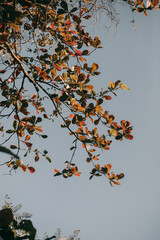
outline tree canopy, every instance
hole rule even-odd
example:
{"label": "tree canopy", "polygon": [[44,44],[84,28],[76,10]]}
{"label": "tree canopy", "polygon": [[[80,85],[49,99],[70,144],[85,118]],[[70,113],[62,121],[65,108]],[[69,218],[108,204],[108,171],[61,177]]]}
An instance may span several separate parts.
{"label": "tree canopy", "polygon": [[[86,30],[83,24],[92,17],[89,6],[98,3],[98,1],[82,1],[76,2],[60,0],[2,0],[0,4],[0,52],[1,56],[0,75],[0,92],[1,90],[0,113],[2,138],[0,151],[6,152],[12,155],[8,161],[0,165],[6,165],[13,170],[20,169],[34,173],[35,169],[30,164],[25,162],[25,157],[32,152],[34,153],[33,161],[37,162],[43,156],[49,163],[52,160],[47,151],[39,149],[33,137],[40,137],[47,141],[47,136],[43,130],[41,124],[59,117],[60,126],[71,135],[72,144],[70,149],[73,153],[70,161],[65,162],[66,166],[62,171],[55,169],[54,176],[62,175],[65,179],[72,176],[80,176],[81,173],[78,168],[74,163],[74,155],[79,142],[87,155],[86,162],[92,165],[90,179],[95,176],[105,176],[111,184],[120,184],[119,180],[124,177],[123,173],[117,174],[110,172],[112,166],[108,162],[103,166],[97,163],[103,150],[109,150],[112,140],[122,141],[122,139],[133,140],[132,131],[132,127],[129,121],[123,119],[119,124],[115,120],[115,116],[108,111],[104,106],[104,101],[110,101],[119,89],[125,90],[129,90],[127,86],[119,80],[112,82],[110,81],[107,88],[97,92],[92,84],[92,79],[96,78],[100,75],[98,63],[93,62],[92,64],[86,63],[92,53],[102,47],[101,42],[98,36],[93,38]],[[144,5],[143,1],[127,1],[133,11],[143,12],[146,16],[146,11],[151,10],[155,8],[159,9],[158,0],[153,0],[150,4]],[[53,107],[46,107],[49,102]],[[8,145],[11,150],[4,148]],[[99,131],[100,125],[103,132]]]}
{"label": "tree canopy", "polygon": [[[19,204],[15,206],[10,201],[10,199],[7,194],[5,197],[5,203],[0,211],[0,239],[7,240],[20,240],[24,239],[33,240],[39,240],[39,238],[37,234],[37,229],[35,228],[31,219],[33,215],[27,212],[19,212],[22,206],[23,205]],[[54,235],[53,235],[49,237],[45,232],[43,239],[45,240],[49,240],[53,239],[58,240],[62,240],[62,235],[61,230],[62,229],[58,228]],[[63,240],[77,240],[81,239],[78,236],[80,231],[79,230],[75,230],[72,234],[67,237],[63,238]]]}

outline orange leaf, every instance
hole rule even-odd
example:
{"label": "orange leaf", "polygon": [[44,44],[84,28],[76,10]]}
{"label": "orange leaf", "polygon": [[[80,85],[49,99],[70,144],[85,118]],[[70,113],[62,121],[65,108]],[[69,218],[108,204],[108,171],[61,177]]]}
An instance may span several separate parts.
{"label": "orange leaf", "polygon": [[63,70],[62,69],[62,68],[60,64],[54,64],[55,68],[59,71]]}
{"label": "orange leaf", "polygon": [[74,114],[70,114],[69,117],[73,119],[74,118]]}
{"label": "orange leaf", "polygon": [[103,108],[99,105],[97,105],[96,107],[96,111],[100,116],[102,114]]}
{"label": "orange leaf", "polygon": [[66,22],[67,26],[68,31],[71,27],[71,21],[67,20]]}
{"label": "orange leaf", "polygon": [[35,130],[36,130],[41,133],[44,131],[40,128],[42,127],[39,127],[35,126]]}
{"label": "orange leaf", "polygon": [[109,172],[112,167],[112,165],[111,164],[107,164],[108,172],[109,174]]}
{"label": "orange leaf", "polygon": [[56,169],[54,169],[55,173],[59,173],[60,172]]}
{"label": "orange leaf", "polygon": [[80,136],[79,139],[81,141],[85,141],[86,139],[86,137],[84,136]]}
{"label": "orange leaf", "polygon": [[81,57],[79,57],[79,59],[80,61],[85,62],[87,60],[85,58]]}
{"label": "orange leaf", "polygon": [[30,139],[30,135],[28,135],[25,137],[25,141],[28,141]]}
{"label": "orange leaf", "polygon": [[112,182],[116,185],[120,185],[120,183],[121,182],[117,181],[112,180]]}
{"label": "orange leaf", "polygon": [[39,157],[38,152],[35,157],[35,161],[36,163],[39,159]]}
{"label": "orange leaf", "polygon": [[31,147],[32,145],[32,143],[27,142],[23,142],[28,146],[26,147]]}
{"label": "orange leaf", "polygon": [[31,167],[28,167],[28,171],[29,169],[30,173],[34,173],[35,172],[35,168]]}
{"label": "orange leaf", "polygon": [[157,4],[158,6],[159,1],[160,0],[152,0],[151,4],[155,7]]}
{"label": "orange leaf", "polygon": [[52,30],[55,26],[53,22],[52,22],[50,26],[50,27]]}
{"label": "orange leaf", "polygon": [[97,161],[98,160],[99,160],[97,156],[94,156],[93,159]]}
{"label": "orange leaf", "polygon": [[108,95],[104,96],[103,97],[107,100],[111,100],[112,99],[111,96],[106,96]]}
{"label": "orange leaf", "polygon": [[133,136],[129,134],[130,135],[126,135],[125,138],[131,140],[133,139]]}
{"label": "orange leaf", "polygon": [[26,172],[27,167],[25,165],[21,164],[20,166],[24,173],[25,172]]}

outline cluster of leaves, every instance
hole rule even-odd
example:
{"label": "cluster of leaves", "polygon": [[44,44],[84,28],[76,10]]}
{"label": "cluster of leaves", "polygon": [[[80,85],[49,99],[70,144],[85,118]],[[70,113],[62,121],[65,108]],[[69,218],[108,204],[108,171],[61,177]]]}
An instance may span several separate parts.
{"label": "cluster of leaves", "polygon": [[[22,206],[23,205],[19,204],[15,206],[10,202],[10,198],[7,194],[5,197],[5,203],[0,211],[0,239],[2,236],[3,240],[20,240],[24,239],[33,240],[40,240],[37,235],[37,231],[33,224],[32,219],[31,221],[32,214],[31,214],[27,212],[19,212]],[[53,236],[49,237],[45,232],[43,239],[45,240],[49,240],[53,239],[58,240],[62,240],[61,229],[58,228]],[[75,230],[69,237],[65,238],[63,238],[65,240],[77,240],[81,239],[78,236],[80,231],[79,230]]]}
{"label": "cluster of leaves", "polygon": [[113,186],[113,184],[120,185],[120,182],[118,180],[122,179],[124,176],[124,174],[123,173],[119,174],[117,174],[115,175],[112,171],[110,174],[110,169],[112,168],[111,164],[104,165],[103,167],[100,167],[99,163],[98,165],[97,163],[93,169],[92,168],[90,179],[91,179],[95,176],[99,177],[100,176],[105,175],[109,180],[110,185]]}
{"label": "cluster of leaves", "polygon": [[16,205],[18,206],[13,206],[9,199],[8,195],[6,195],[5,205],[2,208],[2,210],[0,210],[0,226],[1,228],[0,233],[0,237],[1,237],[5,240],[19,240],[24,239],[35,240],[36,234],[36,230],[33,225],[31,220],[29,219],[33,215],[25,212],[21,213],[18,212],[19,210],[22,206],[21,204]]}
{"label": "cluster of leaves", "polygon": [[[72,148],[73,152],[71,160],[67,163],[67,167],[61,172],[55,169],[55,175],[62,175],[66,178],[74,175],[79,176],[78,167],[73,164],[73,157],[77,148],[77,143],[80,142],[88,155],[86,161],[92,163],[94,168],[91,172],[91,176],[96,176],[96,172],[106,176],[114,183],[120,179],[117,174],[111,177],[108,172],[95,163],[100,155],[99,150],[109,150],[112,142],[108,137],[111,137],[121,141],[124,138],[132,140],[133,136],[131,135],[132,129],[129,122],[123,120],[119,126],[115,121],[115,117],[103,108],[103,101],[109,101],[118,89],[128,89],[126,85],[119,80],[114,83],[110,81],[107,88],[97,93],[91,83],[91,78],[100,75],[98,63],[87,64],[87,58],[91,53],[100,48],[101,42],[99,37],[92,38],[84,29],[83,22],[89,19],[87,8],[77,7],[73,6],[71,2],[51,0],[43,1],[15,0],[3,0],[0,4],[1,17],[0,24],[0,46],[1,54],[0,85],[1,95],[3,99],[0,103],[1,108],[0,115],[3,126],[0,128],[4,136],[9,135],[1,145],[11,141],[17,141],[17,144],[11,144],[9,148],[17,150],[16,155],[25,150],[24,158],[32,151],[35,155],[34,159],[36,163],[42,155],[51,163],[51,159],[47,154],[47,150],[41,151],[37,148],[33,148],[32,136],[38,136],[46,139],[47,135],[43,134],[43,129],[39,124],[58,117],[62,120],[61,127],[67,129],[74,139]],[[16,169],[20,167],[24,172],[28,169],[32,174],[35,170],[32,166],[22,164],[22,160],[16,160],[12,159],[6,163],[12,169]],[[5,120],[9,118],[12,122],[12,128],[5,130]],[[54,108],[46,109],[46,102],[50,102]],[[105,135],[99,133],[99,126],[103,126]]]}
{"label": "cluster of leaves", "polygon": [[128,3],[131,7],[132,11],[138,10],[136,11],[140,13],[143,12],[146,17],[147,15],[147,11],[149,11],[155,9],[160,10],[159,0],[146,0],[148,1],[139,0],[135,1],[137,0],[131,1],[133,0],[122,0]]}

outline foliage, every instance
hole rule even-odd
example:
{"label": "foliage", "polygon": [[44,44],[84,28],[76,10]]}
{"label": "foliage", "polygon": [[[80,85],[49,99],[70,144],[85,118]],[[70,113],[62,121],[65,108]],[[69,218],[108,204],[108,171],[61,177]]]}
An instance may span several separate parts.
{"label": "foliage", "polygon": [[130,5],[130,6],[132,10],[132,11],[136,11],[135,10],[140,13],[142,12],[146,17],[147,15],[147,13],[148,11],[156,9],[156,10],[160,10],[159,0],[146,0],[148,1],[139,0],[135,1],[135,0],[134,1],[130,0],[122,0],[126,2]]}
{"label": "foliage", "polygon": [[[32,214],[25,212],[20,213],[19,211],[23,205],[19,204],[17,206],[13,206],[13,205],[10,201],[8,195],[6,195],[4,207],[3,205],[2,210],[0,210],[0,238],[1,240],[1,236],[4,240],[20,240],[24,239],[33,240],[39,240],[38,236],[36,234],[37,231],[33,225],[32,221],[31,220]],[[79,234],[79,230],[74,231],[68,238],[62,238],[61,233],[61,229],[57,229],[56,233],[53,236],[49,237],[46,233],[43,239],[45,240],[49,240],[53,239],[58,240],[78,240],[80,239],[78,236]]]}
{"label": "foliage", "polygon": [[9,200],[9,198],[7,194],[6,196],[5,203],[1,210],[0,211],[0,226],[1,228],[0,233],[0,237],[1,237],[5,240],[16,240],[25,239],[34,240],[36,235],[36,230],[33,225],[31,220],[28,218],[31,218],[32,215],[28,213],[25,212],[21,213],[18,212],[22,205],[20,204],[14,207],[12,203]]}
{"label": "foliage", "polygon": [[[73,140],[73,145],[70,150],[73,151],[71,160],[66,162],[66,168],[61,171],[55,169],[55,176],[61,175],[65,178],[81,175],[78,168],[73,162],[73,158],[79,142],[87,153],[86,163],[92,162],[93,167],[90,179],[94,176],[106,176],[109,180],[111,184],[120,184],[119,179],[123,178],[124,174],[118,174],[110,173],[111,164],[107,163],[104,167],[96,163],[99,159],[100,151],[109,150],[113,138],[121,142],[123,138],[133,140],[132,132],[132,128],[129,121],[122,120],[119,125],[115,120],[115,117],[106,110],[103,106],[103,102],[111,100],[112,96],[116,95],[116,91],[120,89],[129,90],[126,85],[119,80],[114,83],[110,81],[108,87],[97,93],[90,81],[99,75],[99,65],[96,63],[88,64],[87,59],[93,52],[101,47],[101,42],[98,36],[93,38],[85,31],[83,23],[91,17],[88,12],[87,8],[78,7],[73,6],[71,2],[64,1],[50,0],[45,1],[41,0],[34,1],[24,0],[10,1],[3,0],[0,4],[1,17],[0,24],[0,48],[1,54],[0,85],[2,101],[0,103],[1,108],[0,115],[2,123],[1,132],[6,137],[2,144],[10,143],[10,148],[16,151],[16,156],[22,154],[25,148],[24,158],[33,151],[34,155],[34,161],[38,162],[41,157],[45,157],[47,161],[52,162],[47,150],[42,151],[33,145],[37,142],[33,140],[34,136],[43,138],[45,140],[47,136],[43,131],[41,124],[59,117],[59,121],[62,128],[67,129]],[[21,168],[24,172],[28,169],[32,174],[36,169],[28,164],[23,164],[23,160],[12,158],[5,164],[12,169]],[[12,125],[9,129],[5,129],[7,126],[6,121]],[[52,103],[52,108],[46,107],[48,103]],[[98,130],[103,127],[103,134]]]}

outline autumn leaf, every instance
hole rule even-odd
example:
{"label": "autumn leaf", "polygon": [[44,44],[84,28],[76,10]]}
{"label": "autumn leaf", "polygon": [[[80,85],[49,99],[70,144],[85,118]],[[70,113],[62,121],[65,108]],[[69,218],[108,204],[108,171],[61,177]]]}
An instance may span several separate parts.
{"label": "autumn leaf", "polygon": [[115,87],[115,83],[114,83],[111,81],[109,81],[109,87],[110,89],[114,89]]}
{"label": "autumn leaf", "polygon": [[96,71],[99,67],[99,65],[95,63],[93,63],[92,66],[92,72]]}
{"label": "autumn leaf", "polygon": [[120,185],[120,183],[121,182],[112,180],[112,184],[113,183],[116,185]]}
{"label": "autumn leaf", "polygon": [[40,154],[36,153],[35,160],[36,163],[39,159],[39,155]]}
{"label": "autumn leaf", "polygon": [[63,70],[62,69],[61,65],[57,63],[58,64],[54,64],[55,68],[59,71]]}
{"label": "autumn leaf", "polygon": [[120,85],[121,89],[130,90],[125,84],[121,84],[120,82],[119,87]]}
{"label": "autumn leaf", "polygon": [[105,95],[106,96],[102,96],[107,100],[111,100],[112,99],[111,96]]}
{"label": "autumn leaf", "polygon": [[30,135],[28,135],[25,137],[25,141],[27,141],[31,138]]}
{"label": "autumn leaf", "polygon": [[24,173],[25,171],[26,173],[27,167],[25,165],[21,164],[20,166]]}
{"label": "autumn leaf", "polygon": [[29,142],[23,142],[27,145],[26,146],[30,148],[30,146],[31,148],[33,144]]}
{"label": "autumn leaf", "polygon": [[41,133],[43,132],[42,128],[39,126],[40,127],[35,126],[35,130],[36,130]]}
{"label": "autumn leaf", "polygon": [[35,172],[35,168],[31,167],[28,167],[28,169],[30,173],[34,173]]}
{"label": "autumn leaf", "polygon": [[70,114],[68,117],[73,119],[74,118],[74,114]]}
{"label": "autumn leaf", "polygon": [[84,73],[80,73],[82,74],[79,74],[78,78],[78,82],[81,82],[85,80],[85,78],[86,78]]}

